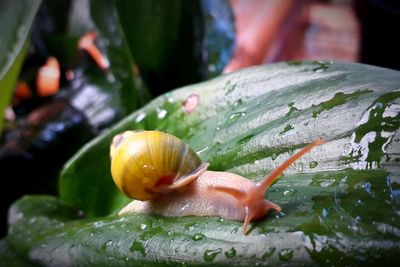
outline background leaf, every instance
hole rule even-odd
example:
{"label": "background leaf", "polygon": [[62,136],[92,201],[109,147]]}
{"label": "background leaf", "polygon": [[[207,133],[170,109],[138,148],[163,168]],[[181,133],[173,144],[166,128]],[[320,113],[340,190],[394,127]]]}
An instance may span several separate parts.
{"label": "background leaf", "polygon": [[1,135],[3,122],[4,112],[8,104],[25,55],[27,46],[26,41],[29,35],[30,29],[34,18],[41,2],[40,0],[35,0],[31,1],[27,0],[20,1],[16,3],[10,0],[5,0],[0,2],[0,17],[2,18],[2,22],[0,25],[1,38],[0,43],[0,137]]}
{"label": "background leaf", "polygon": [[[230,58],[233,51],[235,34],[232,12],[228,1],[224,0],[210,1],[189,1],[175,0],[166,2],[160,1],[130,1],[120,0],[115,2],[124,32],[133,55],[145,82],[151,93],[155,96],[181,86],[201,81],[220,74]],[[95,0],[93,5],[97,5]]]}

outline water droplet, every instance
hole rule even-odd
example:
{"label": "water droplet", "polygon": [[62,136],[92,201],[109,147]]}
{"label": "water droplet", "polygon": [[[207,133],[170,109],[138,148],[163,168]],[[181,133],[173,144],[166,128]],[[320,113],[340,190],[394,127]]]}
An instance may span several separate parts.
{"label": "water droplet", "polygon": [[329,187],[335,184],[336,180],[334,179],[325,179],[320,182],[320,186],[326,188],[324,187]]}
{"label": "water droplet", "polygon": [[189,265],[184,261],[180,263],[180,266],[182,267],[186,267]]}
{"label": "water droplet", "polygon": [[186,98],[182,105],[183,109],[183,111],[187,113],[191,113],[194,112],[199,104],[200,100],[200,96],[196,94],[192,94]]}
{"label": "water droplet", "polygon": [[167,234],[169,236],[171,236],[175,234],[175,231],[171,230],[172,231],[168,231]]}
{"label": "water droplet", "polygon": [[137,123],[141,122],[146,116],[147,114],[143,112],[141,112],[136,116],[135,121]]}
{"label": "water droplet", "polygon": [[192,240],[197,241],[207,238],[206,237],[204,234],[198,233],[192,236]]}
{"label": "water droplet", "polygon": [[133,243],[130,249],[131,252],[139,252],[144,258],[146,255],[146,253],[145,248],[141,240],[136,239]]}
{"label": "water droplet", "polygon": [[113,245],[113,241],[111,240],[109,240],[104,244],[103,245],[101,248],[104,250],[105,250],[111,246]]}
{"label": "water droplet", "polygon": [[210,262],[214,260],[216,256],[222,252],[222,249],[220,248],[212,250],[206,250],[204,253],[204,260],[208,262]]}
{"label": "water droplet", "polygon": [[242,99],[239,99],[237,100],[233,103],[234,108],[235,107],[236,107],[242,104],[243,103]]}
{"label": "water droplet", "polygon": [[316,61],[314,62],[315,66],[312,70],[317,73],[320,73],[326,71],[329,67],[330,63],[328,62],[318,61]]}
{"label": "water droplet", "polygon": [[234,247],[232,247],[232,248],[224,253],[227,258],[232,258],[236,256],[236,251]]}
{"label": "water droplet", "polygon": [[232,234],[236,234],[238,232],[239,228],[237,227],[236,227],[232,229],[231,232]]}
{"label": "water droplet", "polygon": [[310,161],[309,167],[312,169],[316,167],[317,167],[318,163],[319,162],[313,161],[311,163]]}
{"label": "water droplet", "polygon": [[324,208],[323,207],[322,213],[322,217],[325,219],[327,219],[328,215],[328,211]]}
{"label": "water droplet", "polygon": [[244,112],[235,112],[237,113],[232,113],[234,114],[229,115],[228,120],[229,123],[232,123],[239,119],[239,118],[244,116],[247,114]]}
{"label": "water droplet", "polygon": [[167,114],[168,113],[167,110],[161,108],[157,108],[156,110],[157,114],[157,118],[160,119],[166,118],[165,117]]}
{"label": "water droplet", "polygon": [[293,194],[297,192],[297,190],[293,188],[289,188],[285,190],[282,194],[282,195],[287,196],[293,195]]}
{"label": "water droplet", "polygon": [[183,207],[182,206],[180,210],[183,212],[189,208],[191,206],[189,204],[185,204]]}
{"label": "water droplet", "polygon": [[99,228],[105,225],[105,223],[101,221],[96,221],[95,223],[94,221],[94,226],[97,228]]}
{"label": "water droplet", "polygon": [[203,153],[209,149],[209,147],[205,147],[201,149],[196,152],[199,156],[202,152]]}
{"label": "water droplet", "polygon": [[188,223],[184,225],[185,229],[188,229],[189,231],[193,230],[195,225],[197,224],[195,223]]}
{"label": "water droplet", "polygon": [[225,220],[226,219],[219,217],[221,218],[218,218],[219,223],[220,222],[224,222]]}
{"label": "water droplet", "polygon": [[371,193],[372,184],[369,182],[365,182],[362,186],[362,187],[367,193]]}
{"label": "water droplet", "polygon": [[272,256],[276,249],[275,247],[269,247],[264,253],[262,256],[262,259],[265,260],[269,257]]}
{"label": "water droplet", "polygon": [[279,253],[279,260],[284,261],[288,261],[292,259],[293,255],[293,250],[291,249],[282,249]]}
{"label": "water droplet", "polygon": [[278,155],[274,153],[271,155],[271,159],[274,160],[278,157]]}

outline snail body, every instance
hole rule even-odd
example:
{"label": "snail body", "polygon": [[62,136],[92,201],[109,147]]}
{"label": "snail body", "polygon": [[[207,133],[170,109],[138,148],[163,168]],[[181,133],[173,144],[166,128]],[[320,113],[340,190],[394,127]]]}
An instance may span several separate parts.
{"label": "snail body", "polygon": [[[243,228],[243,233],[248,233],[249,222],[266,216],[270,210],[281,211],[280,206],[265,199],[265,192],[281,173],[295,161],[314,147],[325,142],[319,139],[308,145],[292,156],[260,182],[253,182],[241,176],[232,173],[211,171],[206,170],[208,164],[202,163],[196,153],[186,144],[170,134],[156,131],[144,131],[138,132],[128,131],[114,137],[110,152],[112,162],[111,167],[113,179],[122,192],[128,196],[135,199],[120,211],[119,214],[134,212],[159,214],[166,216],[219,216],[226,219],[244,221]],[[155,171],[147,173],[143,170],[137,171],[138,167],[151,163],[153,167],[160,166],[160,173]],[[148,158],[148,162],[144,164],[141,157]],[[165,162],[175,162],[175,156],[181,164]],[[185,170],[178,169],[183,166]],[[143,152],[143,156],[137,156]],[[158,152],[161,156],[155,156]],[[168,170],[167,164],[171,170]]]}

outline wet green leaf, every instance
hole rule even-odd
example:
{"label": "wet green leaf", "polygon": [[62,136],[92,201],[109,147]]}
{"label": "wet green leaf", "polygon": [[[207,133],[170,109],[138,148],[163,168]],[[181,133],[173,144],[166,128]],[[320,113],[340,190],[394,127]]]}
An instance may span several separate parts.
{"label": "wet green leaf", "polygon": [[[184,266],[252,266],[257,265],[280,266],[372,266],[399,263],[400,238],[399,149],[399,96],[400,72],[365,65],[323,62],[302,62],[294,65],[283,63],[250,68],[202,83],[185,87],[159,97],[143,108],[133,113],[113,128],[88,144],[65,165],[60,182],[61,199],[43,196],[28,196],[16,202],[10,210],[10,225],[6,243],[20,255],[24,255],[33,262],[48,266],[70,265],[89,266],[97,265]],[[324,138],[327,142],[310,152],[288,169],[266,194],[268,199],[282,206],[282,213],[272,213],[267,217],[253,223],[249,234],[245,236],[241,231],[242,223],[213,217],[186,217],[176,218],[145,214],[115,215],[129,200],[116,190],[109,171],[109,145],[114,134],[129,129],[157,129],[169,132],[181,138],[195,149],[202,159],[209,162],[211,170],[223,170],[240,174],[253,180],[261,179],[298,149],[318,138]],[[190,114],[184,111],[185,99],[195,96],[201,101]],[[75,209],[83,210],[84,218]],[[291,130],[283,131],[290,124]]]}
{"label": "wet green leaf", "polygon": [[[131,214],[120,217],[115,215],[93,219],[79,219],[79,214],[55,197],[37,196],[28,196],[15,203],[10,211],[10,219],[12,223],[9,229],[8,243],[20,253],[29,254],[30,259],[44,266],[70,265],[64,261],[81,266],[101,265],[114,266],[122,266],[129,264],[144,266],[166,266],[175,265],[183,261],[190,266],[216,265],[221,266],[251,266],[256,263],[277,266],[298,266],[303,264],[307,266],[330,265],[341,266],[354,264],[371,266],[398,262],[400,218],[398,214],[399,204],[391,197],[396,193],[387,181],[388,174],[383,171],[346,171],[286,175],[276,183],[269,193],[269,199],[278,203],[282,206],[284,213],[271,215],[267,218],[254,223],[251,232],[245,236],[241,233],[242,223],[213,217],[194,217],[172,218],[143,214]],[[284,194],[289,188],[296,188],[293,194]]]}
{"label": "wet green leaf", "polygon": [[[324,138],[329,142],[295,165],[295,170],[314,171],[329,169],[363,168],[364,165],[377,165],[374,160],[368,161],[369,148],[380,149],[385,156],[380,155],[379,164],[393,171],[397,171],[398,156],[395,152],[400,144],[394,141],[399,135],[394,129],[398,124],[399,79],[397,72],[368,66],[336,63],[329,64],[329,68],[323,72],[315,72],[314,68],[320,64],[311,62],[298,65],[277,64],[244,70],[203,83],[186,87],[159,97],[143,108],[130,115],[115,127],[86,146],[67,163],[61,176],[60,184],[62,198],[71,204],[81,207],[88,216],[106,215],[112,213],[126,200],[114,187],[110,172],[109,146],[114,135],[127,129],[155,129],[164,130],[181,138],[197,151],[202,159],[210,163],[210,169],[235,172],[251,179],[260,179],[280,163],[297,149],[318,138]],[[387,131],[386,138],[365,143],[355,138],[360,125],[365,128],[361,137],[371,135],[383,127],[373,119],[367,120],[370,108],[380,99],[387,99],[382,104],[387,114],[380,119],[392,125],[391,131]],[[182,107],[186,98],[194,94],[198,95],[200,100],[198,107],[191,113],[185,113]],[[341,95],[353,95],[345,101],[335,101],[338,105],[322,110],[326,103]],[[352,155],[359,150],[365,159],[360,161]],[[232,84],[238,88],[228,95],[224,93]],[[283,131],[287,125],[292,125],[289,131]],[[232,114],[245,114],[238,117],[232,118]],[[299,109],[294,113],[289,112],[294,108]],[[320,111],[319,115],[315,117],[315,111]],[[383,77],[374,79],[374,75]],[[241,104],[233,105],[241,100]]]}
{"label": "wet green leaf", "polygon": [[28,262],[26,262],[17,256],[19,255],[10,247],[7,241],[8,240],[2,239],[4,240],[0,240],[0,262],[2,266],[15,267],[28,267],[32,266],[32,264]]}

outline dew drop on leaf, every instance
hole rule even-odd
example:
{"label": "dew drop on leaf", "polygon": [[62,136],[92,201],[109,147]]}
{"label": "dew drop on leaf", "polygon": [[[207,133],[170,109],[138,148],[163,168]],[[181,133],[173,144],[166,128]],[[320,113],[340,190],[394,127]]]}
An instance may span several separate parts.
{"label": "dew drop on leaf", "polygon": [[222,249],[220,248],[213,250],[206,250],[204,253],[204,260],[208,262],[210,262],[214,260],[216,256],[222,252]]}
{"label": "dew drop on leaf", "polygon": [[325,219],[327,219],[328,215],[328,211],[324,208],[323,207],[322,213],[322,217]]}
{"label": "dew drop on leaf", "polygon": [[243,103],[242,99],[239,99],[237,100],[233,103],[234,108],[235,107],[236,107],[242,104]]}
{"label": "dew drop on leaf", "polygon": [[310,169],[311,168],[312,169],[316,167],[317,167],[318,163],[319,162],[313,161],[309,164]]}
{"label": "dew drop on leaf", "polygon": [[282,261],[288,261],[292,259],[293,255],[293,250],[291,249],[282,249],[279,253],[279,259]]}
{"label": "dew drop on leaf", "polygon": [[262,259],[265,260],[269,257],[272,256],[276,249],[275,247],[269,247],[264,253],[262,256]]}
{"label": "dew drop on leaf", "polygon": [[228,116],[228,122],[231,123],[235,122],[237,120],[241,117],[245,116],[247,114],[244,112],[237,112],[235,113],[234,113]]}
{"label": "dew drop on leaf", "polygon": [[232,258],[236,256],[236,251],[234,247],[232,247],[232,248],[224,253],[227,258]]}
{"label": "dew drop on leaf", "polygon": [[104,250],[105,250],[111,246],[113,245],[113,241],[111,240],[109,240],[104,244],[103,245],[101,248]]}
{"label": "dew drop on leaf", "polygon": [[289,188],[285,190],[282,194],[282,195],[287,196],[289,196],[294,194],[298,191],[297,190],[293,188]]}
{"label": "dew drop on leaf", "polygon": [[201,240],[207,237],[203,234],[199,233],[198,233],[192,236],[192,240],[197,241]]}

